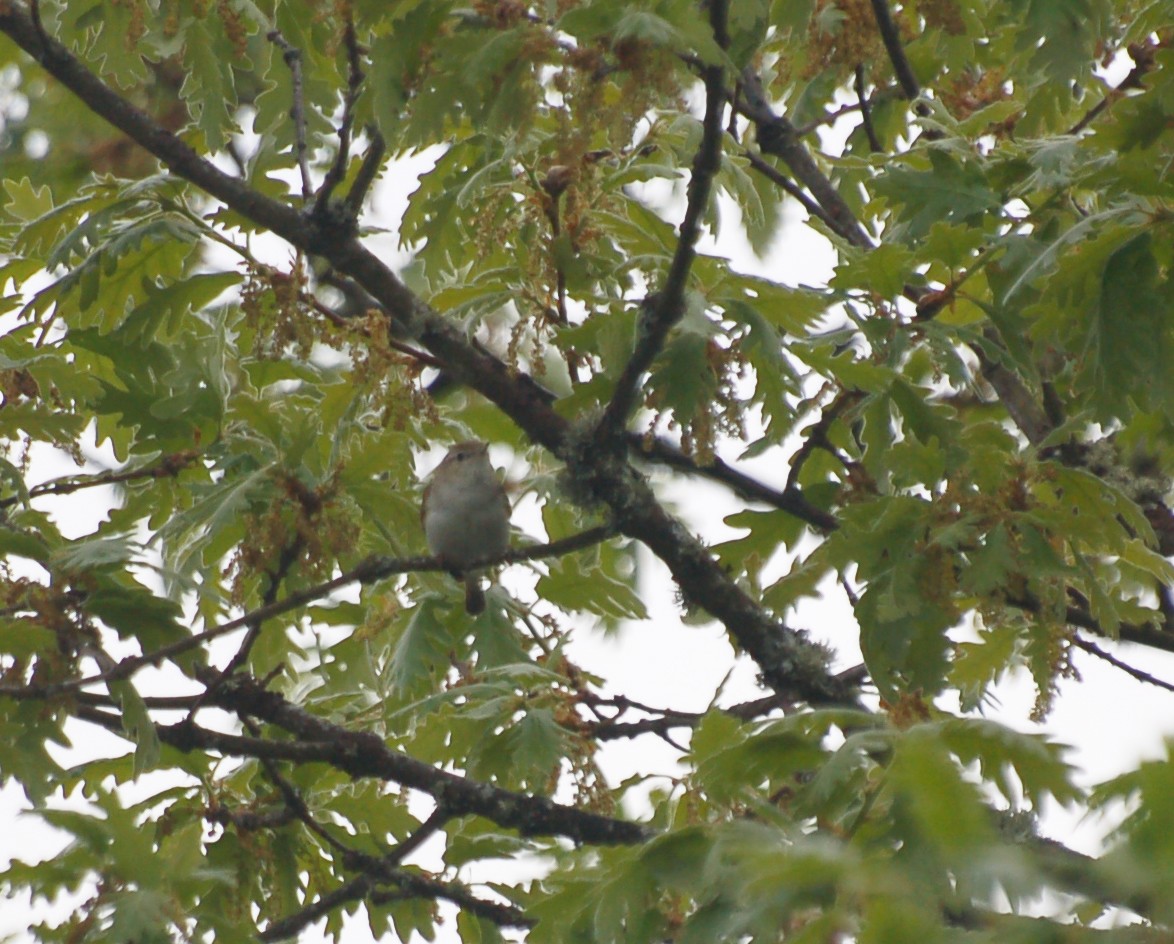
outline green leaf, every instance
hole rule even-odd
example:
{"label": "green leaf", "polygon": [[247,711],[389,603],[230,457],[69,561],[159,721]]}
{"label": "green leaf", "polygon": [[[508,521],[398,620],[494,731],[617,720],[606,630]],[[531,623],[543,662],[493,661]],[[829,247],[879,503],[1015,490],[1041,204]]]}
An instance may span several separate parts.
{"label": "green leaf", "polygon": [[989,188],[985,174],[976,161],[961,162],[944,150],[936,148],[928,151],[929,168],[920,170],[899,166],[890,170],[876,182],[877,191],[901,208],[897,217],[907,225],[909,236],[913,238],[925,235],[935,223],[973,221],[999,204],[998,195]]}
{"label": "green leaf", "polygon": [[1085,793],[1074,781],[1077,769],[1062,759],[1067,746],[1049,741],[1044,735],[1019,732],[997,722],[985,719],[968,719],[956,718],[937,723],[935,728],[944,743],[958,758],[963,765],[978,764],[980,775],[984,781],[997,787],[1009,803],[1014,803],[1021,794],[1038,810],[1049,797],[1063,804],[1081,801]]}
{"label": "green leaf", "polygon": [[123,729],[136,745],[134,756],[134,775],[136,779],[143,773],[156,767],[160,758],[160,744],[157,732],[145,702],[130,682],[123,681],[111,684],[111,691],[119,700],[122,713],[121,718]]}
{"label": "green leaf", "polygon": [[441,618],[446,608],[440,597],[428,596],[419,601],[407,620],[394,627],[388,641],[394,643],[388,668],[392,685],[401,698],[409,698],[431,690],[448,666],[448,648],[451,642],[452,632]]}

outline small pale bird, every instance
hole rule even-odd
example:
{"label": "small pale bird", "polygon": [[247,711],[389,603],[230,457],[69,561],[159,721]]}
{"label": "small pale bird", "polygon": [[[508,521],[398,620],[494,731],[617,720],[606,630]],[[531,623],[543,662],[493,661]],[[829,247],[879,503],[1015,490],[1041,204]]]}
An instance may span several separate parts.
{"label": "small pale bird", "polygon": [[508,547],[511,509],[505,489],[489,459],[487,444],[478,440],[454,444],[430,477],[423,496],[421,518],[430,551],[446,565],[457,578],[465,582],[465,610],[473,616],[484,611],[486,603],[480,580],[481,570],[467,571],[465,565],[502,555]]}

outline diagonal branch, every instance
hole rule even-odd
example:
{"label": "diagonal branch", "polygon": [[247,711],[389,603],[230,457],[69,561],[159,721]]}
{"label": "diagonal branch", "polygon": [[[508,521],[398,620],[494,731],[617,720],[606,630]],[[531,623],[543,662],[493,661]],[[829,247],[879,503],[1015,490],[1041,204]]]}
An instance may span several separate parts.
{"label": "diagonal branch", "polygon": [[761,79],[752,69],[746,69],[741,78],[741,96],[737,105],[742,114],[755,124],[758,145],[764,152],[780,158],[807,189],[818,204],[834,223],[834,229],[855,246],[866,249],[875,248],[872,239],[860,224],[849,206],[817,164],[802,142],[798,131],[788,119],[775,113],[766,96]]}
{"label": "diagonal branch", "polygon": [[[920,96],[921,90],[902,45],[899,32],[888,5],[888,0],[871,0],[875,19],[896,77],[906,98],[912,101]],[[925,114],[926,105],[922,104],[918,110],[919,114]]]}
{"label": "diagonal branch", "polygon": [[[687,204],[675,252],[666,278],[659,291],[645,299],[639,317],[636,347],[621,373],[612,396],[596,431],[599,442],[610,442],[621,434],[634,407],[642,378],[662,348],[671,329],[684,314],[686,288],[696,253],[696,243],[700,235],[702,218],[709,205],[714,179],[721,165],[723,127],[722,118],[727,97],[724,85],[724,69],[719,65],[710,65],[702,70],[706,94],[705,112],[702,121],[702,139],[694,158],[688,190]],[[725,3],[712,0],[708,5],[713,29],[720,45],[725,34]]]}
{"label": "diagonal branch", "polygon": [[1174,685],[1149,673],[1130,665],[1114,656],[1103,648],[1088,640],[1083,639],[1079,636],[1074,634],[1071,638],[1072,644],[1124,672],[1139,681],[1150,684],[1168,691],[1174,691]]}
{"label": "diagonal branch", "polygon": [[790,483],[782,490],[776,489],[740,471],[718,458],[705,465],[701,465],[674,445],[662,439],[631,433],[628,437],[629,447],[643,458],[666,465],[675,470],[724,484],[744,499],[767,504],[793,515],[816,529],[828,532],[838,529],[839,521],[836,516],[816,506],[806,499],[798,487]]}

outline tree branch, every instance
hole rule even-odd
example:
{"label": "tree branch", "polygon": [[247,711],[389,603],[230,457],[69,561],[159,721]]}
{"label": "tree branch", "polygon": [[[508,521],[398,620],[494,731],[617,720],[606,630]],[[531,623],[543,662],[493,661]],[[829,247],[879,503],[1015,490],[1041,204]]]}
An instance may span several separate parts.
{"label": "tree branch", "polygon": [[87,477],[70,476],[37,485],[27,490],[27,496],[17,495],[0,499],[0,508],[6,508],[25,500],[51,495],[71,494],[85,489],[140,480],[173,477],[199,459],[200,453],[193,449],[164,456],[153,464],[137,468],[103,472]]}
{"label": "tree branch", "polygon": [[834,515],[810,503],[798,488],[790,484],[782,490],[775,489],[732,467],[718,458],[705,465],[698,465],[694,459],[663,439],[645,437],[635,432],[628,436],[629,447],[644,459],[663,464],[682,472],[725,484],[742,498],[767,504],[793,515],[817,529],[830,532],[839,528],[839,521]]}
{"label": "tree branch", "polygon": [[[294,734],[294,740],[277,740],[221,733],[187,722],[155,726],[160,741],[186,753],[194,750],[215,751],[225,756],[289,761],[295,763],[326,763],[356,779],[374,778],[392,782],[429,795],[451,816],[478,815],[525,836],[559,836],[590,844],[635,844],[650,838],[653,833],[643,824],[606,817],[552,801],[546,797],[521,794],[441,770],[385,745],[381,737],[367,731],[353,731],[322,719],[286,701],[281,695],[263,689],[253,678],[237,674],[217,690],[209,703],[231,712],[246,714]],[[126,738],[119,715],[92,708],[79,706],[76,716]]]}
{"label": "tree branch", "polygon": [[292,99],[289,114],[295,124],[295,137],[296,161],[301,176],[302,196],[304,200],[309,200],[313,188],[307,155],[308,151],[306,130],[304,90],[301,62],[301,52],[287,41],[278,29],[268,31],[266,38],[281,50],[283,59],[291,73]]}
{"label": "tree branch", "polygon": [[892,17],[887,0],[871,0],[876,22],[896,77],[906,98],[912,101],[920,96],[921,90],[904,50],[896,24]]}
{"label": "tree branch", "polygon": [[775,113],[766,98],[760,77],[749,68],[742,74],[741,95],[738,104],[739,110],[755,124],[759,147],[765,152],[776,156],[784,161],[798,180],[804,185],[834,223],[834,229],[855,246],[867,249],[875,248],[872,240],[834,186],[815,162],[800,139],[799,133],[788,119]]}
{"label": "tree branch", "polygon": [[861,114],[862,124],[869,142],[870,149],[874,152],[879,152],[883,150],[881,143],[877,135],[873,122],[871,108],[866,94],[865,81],[865,71],[863,65],[858,64],[854,71],[854,88],[856,92]]}
{"label": "tree branch", "polygon": [[[705,112],[702,121],[702,139],[693,160],[686,210],[680,229],[677,245],[667,276],[659,291],[645,299],[639,316],[636,347],[616,382],[615,389],[596,431],[597,439],[602,443],[610,442],[621,434],[634,407],[641,380],[662,348],[672,328],[684,315],[685,293],[691,268],[696,255],[696,243],[700,235],[702,218],[709,205],[713,180],[721,165],[723,125],[722,117],[727,95],[724,85],[724,71],[719,64],[701,69],[706,91]],[[725,0],[711,0],[708,4],[711,24],[720,46],[725,35]]]}
{"label": "tree branch", "polygon": [[1072,638],[1072,644],[1117,668],[1139,681],[1170,691],[1174,691],[1174,685],[1142,670],[1138,669],[1119,659],[1099,646],[1074,634]]}
{"label": "tree branch", "polygon": [[13,0],[0,8],[0,30],[12,38],[89,107],[165,163],[170,169],[253,222],[308,253],[321,256],[377,299],[406,337],[419,341],[446,364],[455,377],[492,401],[533,440],[567,462],[570,474],[583,488],[578,500],[609,503],[617,526],[628,536],[643,542],[663,560],[691,601],[718,618],[759,665],[768,684],[801,698],[854,702],[854,692],[829,672],[827,650],[810,642],[804,633],[788,629],[752,600],[675,518],[668,514],[627,463],[618,461],[552,409],[548,392],[468,338],[462,326],[449,322],[412,293],[383,262],[357,240],[352,219],[341,213],[303,213],[253,190],[245,182],[224,173],[99,80],[58,41],[39,35],[24,5]]}
{"label": "tree branch", "polygon": [[[138,656],[126,657],[100,673],[82,678],[36,686],[20,686],[0,685],[0,695],[20,699],[44,699],[74,692],[89,686],[124,680],[149,665],[158,665],[164,661],[242,628],[259,626],[267,620],[305,605],[353,583],[371,584],[395,575],[417,572],[446,572],[450,568],[434,556],[395,558],[373,556],[335,578],[290,594],[204,631]],[[471,567],[494,564],[519,562],[563,555],[590,546],[615,534],[615,527],[604,525],[552,542],[513,550],[502,555],[471,562]]]}
{"label": "tree branch", "polygon": [[338,129],[338,147],[334,158],[315,197],[315,209],[319,214],[325,211],[339,183],[343,180],[350,157],[351,142],[355,117],[355,107],[365,75],[360,63],[360,51],[351,8],[347,6],[342,8],[345,21],[343,44],[347,54],[348,70],[347,90],[344,99],[343,113]]}

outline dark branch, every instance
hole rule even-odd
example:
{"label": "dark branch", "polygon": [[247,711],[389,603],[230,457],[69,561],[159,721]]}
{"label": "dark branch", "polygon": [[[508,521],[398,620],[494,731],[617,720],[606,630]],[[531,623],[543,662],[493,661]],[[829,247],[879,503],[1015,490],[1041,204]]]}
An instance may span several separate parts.
{"label": "dark branch", "polygon": [[[334,725],[286,701],[281,695],[262,689],[253,679],[238,674],[216,692],[210,703],[230,712],[242,713],[274,725],[295,736],[293,740],[276,740],[220,733],[189,722],[156,726],[160,741],[186,753],[195,750],[215,751],[225,756],[288,761],[294,763],[326,763],[356,779],[374,778],[392,782],[429,795],[451,816],[477,815],[525,836],[560,836],[589,844],[635,844],[653,835],[648,828],[638,823],[613,819],[561,804],[540,796],[529,796],[471,780],[426,764],[387,746],[378,735]],[[119,715],[81,706],[76,716],[125,737]]]}
{"label": "dark branch", "polygon": [[[638,325],[636,347],[621,373],[595,434],[600,442],[609,442],[620,436],[635,405],[641,379],[662,348],[672,328],[684,314],[685,294],[704,215],[709,205],[714,175],[720,170],[723,128],[722,117],[727,97],[724,85],[724,70],[717,65],[705,67],[702,71],[706,92],[705,112],[702,121],[702,138],[693,162],[685,214],[680,227],[678,242],[667,276],[659,291],[647,298],[641,308]],[[725,30],[725,2],[712,0],[708,5],[712,27],[720,42]]]}
{"label": "dark branch", "polygon": [[378,175],[386,152],[386,143],[381,133],[376,129],[372,128],[367,130],[370,141],[353,183],[344,200],[344,204],[349,214],[354,218],[359,215],[366,196]]}
{"label": "dark branch", "polygon": [[[168,455],[151,465],[138,468],[104,472],[86,477],[71,476],[34,486],[26,492],[29,500],[44,496],[70,494],[85,489],[146,479],[155,479],[173,477],[200,458],[198,451],[190,450]],[[18,495],[0,499],[0,508],[6,508],[24,500],[26,496]]]}
{"label": "dark branch", "polygon": [[1170,691],[1174,691],[1174,685],[1151,674],[1136,668],[1119,659],[1094,643],[1074,635],[1071,640],[1072,644],[1117,668],[1139,681]]}
{"label": "dark branch", "polygon": [[803,184],[830,218],[835,221],[834,229],[855,245],[867,249],[873,248],[873,242],[857,220],[851,209],[828,178],[819,168],[802,142],[797,131],[788,119],[775,113],[765,95],[761,80],[757,74],[748,69],[743,73],[741,87],[742,94],[738,103],[739,110],[756,125],[758,146],[765,152],[778,157],[784,161],[798,180]]}
{"label": "dark branch", "polygon": [[666,465],[679,471],[718,482],[729,487],[742,498],[767,504],[793,515],[815,528],[829,532],[839,528],[839,521],[834,515],[810,503],[798,488],[789,484],[784,490],[775,489],[715,458],[711,463],[700,465],[692,458],[670,443],[658,438],[650,438],[633,433],[628,436],[629,447],[643,458]]}
{"label": "dark branch", "polygon": [[315,197],[315,212],[322,212],[328,204],[335,190],[344,177],[349,160],[355,115],[355,107],[365,75],[361,65],[361,54],[355,30],[352,12],[348,6],[342,8],[345,16],[344,45],[347,54],[348,70],[347,92],[344,97],[343,113],[338,130],[338,147],[333,161]]}
{"label": "dark branch", "polygon": [[873,152],[881,152],[883,148],[877,135],[872,119],[871,107],[866,92],[863,65],[857,65],[855,69],[854,82],[854,87],[857,94],[861,115],[862,123],[869,142],[870,148]]}
{"label": "dark branch", "polygon": [[871,0],[873,11],[886,51],[893,66],[896,77],[906,98],[912,101],[920,96],[921,90],[904,50],[896,24],[893,19],[887,0]]}
{"label": "dark branch", "polygon": [[854,237],[852,228],[844,226],[798,186],[757,153],[748,150],[743,152],[753,168],[758,171],[794,198],[802,205],[809,215],[822,221],[829,229],[848,241],[852,241]]}

